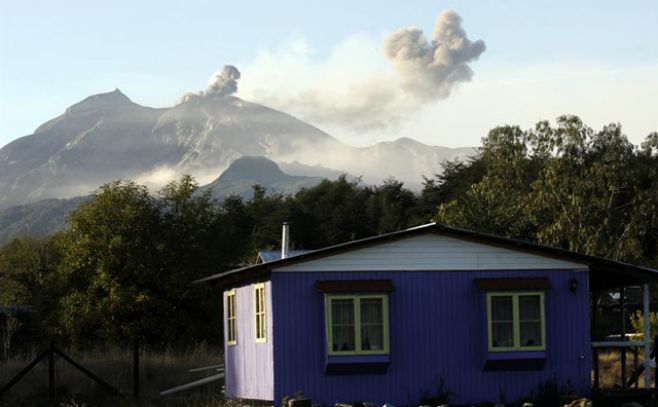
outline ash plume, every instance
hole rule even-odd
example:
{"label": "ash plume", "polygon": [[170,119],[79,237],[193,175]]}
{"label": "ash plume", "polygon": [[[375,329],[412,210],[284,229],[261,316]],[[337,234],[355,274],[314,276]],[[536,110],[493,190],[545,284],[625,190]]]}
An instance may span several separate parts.
{"label": "ash plume", "polygon": [[[463,27],[461,16],[448,9],[437,16],[432,33],[427,37],[421,29],[413,27],[400,29],[385,36],[381,48],[382,62],[390,64],[393,69],[389,70],[381,65],[371,67],[369,73],[359,69],[364,63],[363,58],[373,58],[373,47],[378,47],[376,42],[362,42],[363,49],[350,48],[353,65],[345,58],[313,64],[301,61],[300,71],[309,73],[313,79],[301,89],[294,90],[295,82],[291,83],[291,88],[279,87],[268,80],[268,72],[261,72],[261,83],[265,86],[252,93],[256,100],[297,115],[315,124],[335,126],[359,133],[393,129],[429,104],[448,97],[457,84],[470,81],[473,75],[470,64],[478,59],[486,49],[484,40],[471,41]],[[279,61],[283,66],[289,57],[283,54]]]}
{"label": "ash plume", "polygon": [[208,81],[208,87],[205,91],[193,92],[189,92],[183,95],[177,102],[177,104],[185,103],[195,100],[201,100],[205,97],[211,96],[222,97],[227,97],[236,93],[238,89],[237,82],[240,79],[241,75],[240,71],[233,65],[225,65],[222,69],[214,73]]}
{"label": "ash plume", "polygon": [[448,97],[452,88],[458,82],[468,81],[473,77],[473,72],[468,64],[478,59],[486,48],[485,44],[482,40],[470,41],[461,25],[462,21],[461,17],[451,9],[443,12],[437,17],[430,41],[425,38],[422,30],[414,27],[401,29],[389,35],[384,42],[384,53],[398,71],[402,81],[401,86],[407,92],[422,100],[429,100]]}
{"label": "ash plume", "polygon": [[209,80],[207,89],[205,93],[207,95],[215,95],[224,97],[229,96],[237,92],[237,82],[241,76],[240,71],[235,66],[229,65],[225,65],[222,70],[215,72]]}

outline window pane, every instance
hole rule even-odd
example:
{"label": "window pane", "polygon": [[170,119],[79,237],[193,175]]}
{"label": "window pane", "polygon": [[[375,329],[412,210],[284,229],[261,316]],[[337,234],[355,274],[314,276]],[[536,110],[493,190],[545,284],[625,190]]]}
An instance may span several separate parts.
{"label": "window pane", "polygon": [[361,299],[361,324],[383,324],[383,302],[381,298],[375,298],[373,299]]}
{"label": "window pane", "polygon": [[267,336],[266,331],[265,299],[265,288],[263,284],[258,284],[255,288],[255,335],[257,342],[265,342]]}
{"label": "window pane", "polygon": [[513,322],[492,322],[492,341],[493,339],[492,347],[513,347]]}
{"label": "window pane", "polygon": [[533,346],[542,346],[541,335],[541,322],[537,321],[533,321],[531,322],[520,322],[520,346],[524,347]]}
{"label": "window pane", "polygon": [[332,331],[332,349],[335,351],[355,351],[354,301],[351,299],[331,299],[332,315],[331,327]]}
{"label": "window pane", "polygon": [[332,307],[332,325],[354,325],[354,304],[352,299],[334,299],[331,301]]}
{"label": "window pane", "polygon": [[264,308],[264,288],[258,288],[256,291],[256,312],[262,312]]}
{"label": "window pane", "polygon": [[347,326],[332,326],[332,334],[333,342],[332,347],[333,351],[355,351],[355,335],[354,326],[345,325]]}
{"label": "window pane", "polygon": [[536,295],[532,295],[530,296],[519,296],[519,312],[520,320],[540,320],[541,316],[540,309],[540,296]]}
{"label": "window pane", "polygon": [[491,299],[492,321],[513,321],[513,302],[511,296],[492,296]]}
{"label": "window pane", "polygon": [[235,303],[235,293],[229,293],[227,296],[227,302],[226,306],[227,312],[227,340],[230,342],[236,342],[236,326]]}
{"label": "window pane", "polygon": [[383,325],[368,325],[361,327],[361,350],[365,351],[372,350],[384,350],[384,332]]}

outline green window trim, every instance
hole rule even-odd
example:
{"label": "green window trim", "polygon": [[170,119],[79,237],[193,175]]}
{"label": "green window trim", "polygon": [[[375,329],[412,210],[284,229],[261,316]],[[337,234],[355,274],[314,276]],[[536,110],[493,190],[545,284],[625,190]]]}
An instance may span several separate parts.
{"label": "green window trim", "polygon": [[[327,294],[325,298],[326,324],[327,351],[329,355],[380,355],[389,354],[390,350],[389,339],[389,324],[388,301],[388,295],[333,295]],[[344,300],[352,300],[354,305],[354,325],[355,337],[354,335],[355,350],[345,351],[334,351],[332,348],[333,338],[332,321],[333,323],[332,308],[332,300]],[[382,299],[383,335],[383,349],[377,350],[361,350],[361,299]]]}
{"label": "green window trim", "polygon": [[[487,334],[488,352],[494,352],[532,351],[542,351],[546,349],[545,312],[544,292],[505,292],[487,293],[486,300],[487,304]],[[520,346],[520,325],[519,298],[525,296],[539,296],[540,314],[541,346]],[[512,299],[513,327],[513,342],[514,346],[508,347],[493,347],[493,337],[492,300],[494,297],[506,297]]]}
{"label": "green window trim", "polygon": [[260,283],[255,285],[254,294],[255,292],[255,322],[256,326],[255,333],[255,343],[263,343],[267,342],[266,327],[265,297],[265,283]]}
{"label": "green window trim", "polygon": [[226,293],[226,308],[227,330],[227,345],[237,345],[237,327],[236,304],[236,290],[232,290]]}

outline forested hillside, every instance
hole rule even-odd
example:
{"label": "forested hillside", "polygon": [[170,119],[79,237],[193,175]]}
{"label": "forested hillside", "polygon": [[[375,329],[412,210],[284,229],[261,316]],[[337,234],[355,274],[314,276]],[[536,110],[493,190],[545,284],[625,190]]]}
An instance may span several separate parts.
{"label": "forested hillside", "polygon": [[137,335],[154,345],[204,340],[216,341],[220,324],[217,288],[207,285],[189,285],[195,279],[253,261],[257,249],[278,248],[282,221],[291,221],[291,240],[295,249],[312,249],[413,226],[434,220],[447,224],[503,235],[646,266],[658,267],[658,133],[652,133],[640,147],[632,145],[623,134],[620,125],[612,124],[594,132],[576,117],[566,115],[553,124],[542,122],[526,132],[514,126],[495,127],[484,140],[480,152],[467,162],[446,162],[443,174],[424,180],[422,192],[416,194],[392,178],[378,186],[367,186],[344,176],[289,195],[269,194],[258,185],[249,201],[233,195],[219,203],[207,193],[197,193],[198,186],[192,177],[184,177],[153,195],[146,187],[129,181],[116,181],[102,186],[70,215],[67,229],[48,238],[16,238],[0,248],[0,305],[31,304],[35,309],[35,332],[43,341],[53,338],[82,346],[100,341],[122,343]]}

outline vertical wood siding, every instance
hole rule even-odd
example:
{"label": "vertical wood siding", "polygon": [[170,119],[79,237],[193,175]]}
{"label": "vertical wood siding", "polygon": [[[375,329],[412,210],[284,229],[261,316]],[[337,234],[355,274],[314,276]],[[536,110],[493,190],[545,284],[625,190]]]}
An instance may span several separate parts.
{"label": "vertical wood siding", "polygon": [[[414,271],[273,273],[272,278],[272,300],[275,312],[274,363],[274,402],[279,402],[282,397],[300,391],[315,401],[326,405],[363,400],[381,404],[388,402],[397,405],[416,405],[422,395],[436,393],[438,379],[444,375],[447,389],[454,393],[450,403],[512,402],[536,392],[538,386],[553,379],[561,385],[569,385],[579,394],[586,394],[590,384],[590,358],[588,272],[564,270],[513,270],[515,271],[430,272]],[[389,297],[390,331],[390,363],[387,374],[332,376],[325,375],[325,315],[323,297],[315,288],[316,280],[343,280],[347,279],[392,279],[396,288]],[[546,291],[545,300],[546,320],[546,364],[542,371],[482,371],[487,358],[486,295],[475,287],[474,278],[502,278],[506,277],[548,277],[552,288]],[[574,277],[579,283],[576,294],[569,291],[569,281]]]}
{"label": "vertical wood siding", "polygon": [[[236,310],[237,344],[228,346],[224,338],[226,377],[225,381],[226,393],[228,397],[264,400],[274,400],[273,375],[273,354],[272,297],[271,282],[265,282],[266,326],[267,343],[256,343],[255,332],[255,283],[235,288],[236,296]],[[224,332],[227,333],[226,318],[226,296],[227,290],[223,293],[224,315]]]}

